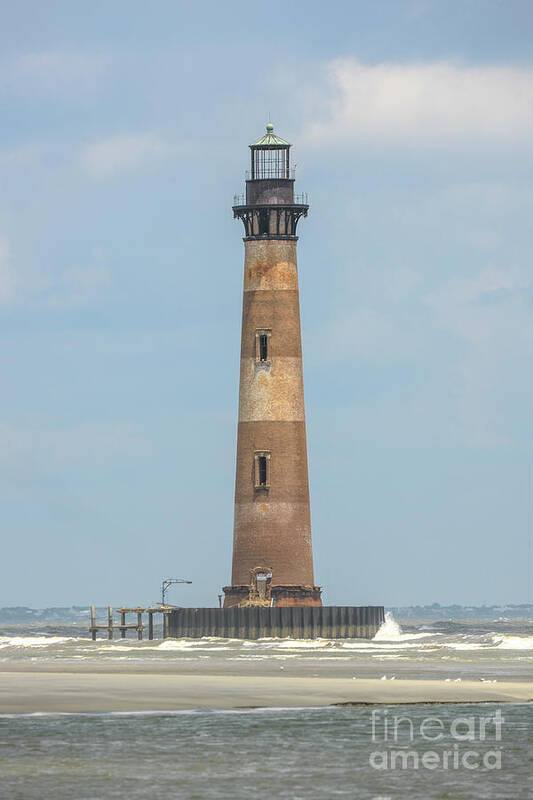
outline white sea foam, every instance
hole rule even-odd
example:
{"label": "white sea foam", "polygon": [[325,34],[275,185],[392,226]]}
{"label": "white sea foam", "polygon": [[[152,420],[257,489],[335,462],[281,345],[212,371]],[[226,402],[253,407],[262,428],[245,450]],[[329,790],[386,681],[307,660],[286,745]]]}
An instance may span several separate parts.
{"label": "white sea foam", "polygon": [[334,643],[329,640],[317,639],[319,640],[283,640],[276,643],[276,646],[282,649],[318,649],[327,647],[331,647]]}
{"label": "white sea foam", "polygon": [[[153,647],[144,649],[151,649],[159,651],[172,651],[189,650],[193,648],[197,651],[206,649],[210,652],[220,650],[227,650],[231,649],[229,644],[219,645],[215,645],[211,643],[206,647],[207,642],[204,640],[174,640],[168,639]],[[213,639],[213,642],[220,642],[220,640]]]}
{"label": "white sea foam", "polygon": [[446,633],[431,631],[420,632],[420,627],[412,633],[405,633],[389,612],[382,626],[373,640],[263,638],[257,641],[214,637],[156,640],[116,639],[112,642],[100,637],[95,643],[85,636],[54,636],[31,630],[28,635],[0,636],[0,661],[28,661],[114,662],[118,664],[144,662],[170,662],[184,659],[220,663],[229,661],[255,663],[261,662],[284,663],[340,661],[347,663],[366,662],[393,668],[392,662],[419,659],[424,662],[446,660],[456,662],[462,659],[468,664],[479,658],[509,663],[516,659],[517,664],[531,658],[533,647],[533,637],[529,628],[522,629],[514,627],[503,631],[494,624],[490,632],[477,626]]}
{"label": "white sea foam", "polygon": [[383,641],[392,642],[398,642],[429,637],[439,635],[431,632],[425,633],[403,633],[402,629],[398,622],[393,617],[392,612],[386,612],[385,616],[385,620],[372,640],[374,642]]}
{"label": "white sea foam", "polygon": [[36,647],[43,647],[63,643],[69,641],[77,641],[77,639],[70,637],[54,637],[40,636],[32,637],[28,636],[16,637],[12,637],[0,636],[0,648],[15,647],[21,647],[25,648]]}
{"label": "white sea foam", "polygon": [[507,650],[533,650],[533,636],[523,636],[493,634],[491,640],[480,641],[454,642],[444,642],[442,646],[446,648],[459,651],[490,650],[502,649]]}
{"label": "white sea foam", "polygon": [[152,716],[161,717],[188,716],[249,715],[262,715],[275,714],[283,712],[290,714],[301,712],[324,712],[325,706],[268,706],[266,707],[234,708],[221,709],[215,708],[134,710],[122,711],[57,711],[35,712],[0,713],[0,719],[43,718],[68,717],[94,717],[98,718],[105,717],[148,717]]}
{"label": "white sea foam", "polygon": [[502,635],[495,635],[493,639],[498,649],[521,650],[533,650],[533,636],[523,636],[525,637],[508,635],[500,636]]}
{"label": "white sea foam", "polygon": [[436,648],[437,645],[429,643],[418,644],[414,642],[404,641],[392,642],[388,641],[376,642],[372,639],[371,642],[345,642],[341,644],[342,649],[351,650],[359,652],[382,652],[412,649],[429,648]]}
{"label": "white sea foam", "polygon": [[167,639],[158,644],[144,641],[131,641],[127,643],[120,644],[116,644],[112,642],[99,642],[99,646],[85,648],[85,652],[101,652],[110,653],[124,651],[139,655],[145,652],[154,651],[188,651],[193,650],[196,652],[208,651],[207,652],[232,649],[227,645],[217,645],[213,643],[220,640],[213,640],[213,642],[207,642],[201,639],[195,640],[179,640]]}

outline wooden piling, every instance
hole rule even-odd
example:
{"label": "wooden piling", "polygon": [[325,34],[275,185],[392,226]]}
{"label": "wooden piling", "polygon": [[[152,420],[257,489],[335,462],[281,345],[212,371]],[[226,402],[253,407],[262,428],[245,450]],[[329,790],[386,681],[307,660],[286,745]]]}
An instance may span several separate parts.
{"label": "wooden piling", "polygon": [[90,608],[91,620],[91,626],[90,628],[92,636],[92,640],[96,642],[96,617],[95,606],[91,604]]}

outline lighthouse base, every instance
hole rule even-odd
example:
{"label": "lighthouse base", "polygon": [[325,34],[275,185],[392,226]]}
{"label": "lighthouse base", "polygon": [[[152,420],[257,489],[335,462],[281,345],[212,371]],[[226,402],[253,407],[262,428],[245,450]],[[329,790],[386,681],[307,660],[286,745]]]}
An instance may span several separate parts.
{"label": "lighthouse base", "polygon": [[293,607],[317,607],[322,606],[321,595],[321,587],[301,585],[273,585],[269,587],[268,595],[263,602],[256,602],[249,600],[252,595],[250,584],[222,587],[225,595],[224,608],[256,606]]}

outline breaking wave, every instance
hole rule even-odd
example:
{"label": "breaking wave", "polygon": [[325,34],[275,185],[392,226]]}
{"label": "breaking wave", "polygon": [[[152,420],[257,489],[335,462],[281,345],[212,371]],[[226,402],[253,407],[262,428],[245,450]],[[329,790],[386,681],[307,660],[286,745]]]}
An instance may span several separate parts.
{"label": "breaking wave", "polygon": [[12,637],[0,636],[0,649],[12,647],[23,648],[36,648],[47,647],[53,645],[61,644],[68,641],[80,641],[72,637],[37,636],[24,636]]}
{"label": "breaking wave", "polygon": [[354,639],[311,639],[307,640],[264,638],[255,640],[209,637],[194,639],[139,640],[132,638],[108,640],[102,634],[93,643],[86,629],[77,628],[74,637],[69,629],[4,629],[0,638],[0,661],[5,670],[7,663],[120,664],[157,664],[162,670],[178,663],[222,665],[240,662],[249,664],[269,664],[276,669],[292,669],[292,665],[302,664],[317,670],[322,663],[324,669],[330,661],[335,667],[353,669],[354,675],[371,674],[374,668],[399,670],[403,667],[411,674],[444,675],[451,677],[448,668],[461,671],[461,676],[482,674],[492,677],[500,664],[505,675],[516,669],[517,676],[523,680],[533,656],[533,623],[515,623],[511,621],[495,626],[485,622],[445,621],[429,626],[405,621],[403,629],[391,614],[387,613],[384,622],[372,640]]}
{"label": "breaking wave", "polygon": [[494,636],[495,644],[498,649],[511,650],[533,650],[533,636],[528,636],[524,637],[511,635],[505,636]]}
{"label": "breaking wave", "polygon": [[391,612],[386,612],[385,616],[385,620],[372,640],[374,642],[402,642],[415,639],[419,639],[441,635],[434,632],[403,633],[401,626],[394,618]]}

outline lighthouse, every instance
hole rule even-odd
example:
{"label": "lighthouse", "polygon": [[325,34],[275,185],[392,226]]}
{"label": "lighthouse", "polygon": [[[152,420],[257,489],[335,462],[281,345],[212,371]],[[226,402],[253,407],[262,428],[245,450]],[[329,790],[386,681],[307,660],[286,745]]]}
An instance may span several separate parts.
{"label": "lighthouse", "polygon": [[322,606],[320,587],[314,581],[307,456],[297,259],[297,229],[300,219],[308,214],[307,196],[294,194],[294,174],[290,162],[290,144],[275,134],[272,124],[267,125],[266,134],[250,146],[251,163],[244,194],[234,198],[233,215],[244,224],[244,270],[232,570],[230,585],[224,586],[224,607],[214,607],[167,609],[166,635],[174,638],[213,636],[247,639],[268,637],[317,638],[373,638],[384,620],[384,606]]}
{"label": "lighthouse", "polygon": [[244,223],[244,273],[233,546],[231,585],[224,587],[224,606],[321,606],[321,589],[314,584],[303,378],[297,259],[298,221],[308,213],[307,197],[294,194],[294,172],[290,163],[290,144],[275,134],[273,125],[268,123],[265,135],[250,145],[250,171],[247,177],[245,194],[234,199],[233,214]]}

